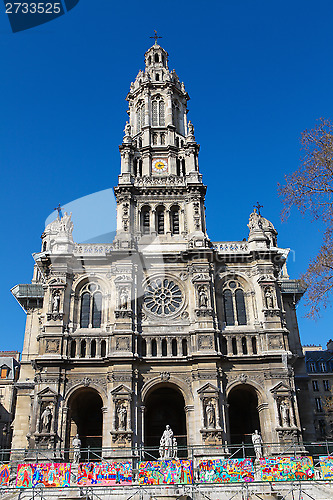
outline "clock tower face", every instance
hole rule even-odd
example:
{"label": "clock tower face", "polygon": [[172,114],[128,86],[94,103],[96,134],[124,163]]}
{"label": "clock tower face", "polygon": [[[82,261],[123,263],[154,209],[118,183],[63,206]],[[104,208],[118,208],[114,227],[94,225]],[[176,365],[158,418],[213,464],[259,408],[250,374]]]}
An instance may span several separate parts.
{"label": "clock tower face", "polygon": [[152,162],[152,171],[155,173],[164,173],[168,172],[168,160],[165,158],[154,158]]}

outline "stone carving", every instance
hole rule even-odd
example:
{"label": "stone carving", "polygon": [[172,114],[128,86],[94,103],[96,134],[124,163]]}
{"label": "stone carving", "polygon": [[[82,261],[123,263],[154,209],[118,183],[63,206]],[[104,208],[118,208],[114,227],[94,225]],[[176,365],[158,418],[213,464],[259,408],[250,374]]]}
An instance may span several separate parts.
{"label": "stone carving", "polygon": [[160,440],[159,452],[160,456],[159,459],[162,460],[169,459],[174,457],[174,453],[176,456],[178,448],[176,439],[174,437],[173,432],[169,425],[166,425],[166,427]]}
{"label": "stone carving", "polygon": [[194,135],[194,127],[191,121],[189,121],[188,124],[188,135]]}
{"label": "stone carving", "polygon": [[118,421],[118,430],[123,431],[127,430],[126,429],[127,411],[126,409],[123,405],[119,405],[117,409]]}
{"label": "stone carving", "polygon": [[261,217],[258,213],[257,209],[255,207],[253,211],[250,215],[248,226],[250,230],[251,231],[249,232],[254,231],[262,230],[262,226]]}
{"label": "stone carving", "polygon": [[123,351],[129,351],[130,349],[130,339],[127,337],[118,337],[116,340],[116,350]]}
{"label": "stone carving", "polygon": [[159,316],[169,316],[182,306],[183,299],[181,291],[178,285],[173,281],[166,278],[158,278],[151,281],[146,285],[144,295],[144,303],[146,308],[152,313]]}
{"label": "stone carving", "polygon": [[198,339],[198,346],[200,350],[208,349],[212,349],[213,347],[213,340],[212,336],[208,335],[200,335]]}
{"label": "stone carving", "polygon": [[243,373],[239,375],[239,381],[242,383],[246,383],[248,379],[248,376],[244,373]]}
{"label": "stone carving", "polygon": [[125,124],[124,132],[125,136],[131,136],[131,126],[127,120],[126,122],[126,126]]}
{"label": "stone carving", "polygon": [[55,292],[53,296],[52,303],[52,312],[54,313],[58,313],[59,311],[60,300],[60,296],[58,292]]}
{"label": "stone carving", "polygon": [[127,310],[128,306],[128,292],[126,288],[122,288],[120,291],[120,309],[124,309]]}
{"label": "stone carving", "polygon": [[209,428],[215,428],[215,409],[213,404],[212,401],[210,401],[206,404],[205,408],[206,418],[206,426]]}
{"label": "stone carving", "polygon": [[263,457],[262,446],[263,442],[260,434],[257,429],[252,435],[252,442],[253,444],[256,457],[257,460]]}
{"label": "stone carving", "polygon": [[86,377],[82,379],[82,382],[85,387],[88,387],[90,385],[91,381],[92,380],[88,377]]}
{"label": "stone carving", "polygon": [[75,464],[79,464],[80,460],[81,450],[81,441],[78,434],[76,434],[76,435],[73,439],[72,444],[74,453],[73,454],[73,463]]}
{"label": "stone carving", "polygon": [[52,410],[50,406],[47,406],[42,413],[41,416],[40,420],[41,424],[41,432],[44,433],[50,433],[51,429],[52,417]]}
{"label": "stone carving", "polygon": [[199,307],[202,308],[207,308],[208,302],[208,298],[206,288],[207,287],[201,286],[198,291],[199,297]]}
{"label": "stone carving", "polygon": [[282,400],[279,407],[281,420],[281,426],[284,427],[290,427],[291,423],[290,414],[290,408],[288,403],[286,400]]}
{"label": "stone carving", "polygon": [[50,353],[57,353],[59,352],[60,344],[60,340],[48,340],[47,339],[46,344],[45,352]]}
{"label": "stone carving", "polygon": [[170,378],[170,373],[168,372],[161,372],[160,375],[162,381],[168,381]]}
{"label": "stone carving", "polygon": [[267,309],[274,309],[274,299],[271,287],[266,287],[265,292],[265,304]]}

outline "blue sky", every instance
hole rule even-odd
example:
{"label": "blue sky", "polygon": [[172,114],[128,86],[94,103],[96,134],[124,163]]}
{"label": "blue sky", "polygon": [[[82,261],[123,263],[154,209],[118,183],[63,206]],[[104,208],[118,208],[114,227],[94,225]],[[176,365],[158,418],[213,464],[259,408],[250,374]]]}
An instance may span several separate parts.
{"label": "blue sky", "polygon": [[[287,223],[280,223],[281,203],[277,194],[277,183],[298,167],[301,130],[313,127],[319,117],[333,118],[333,99],[332,30],[333,4],[331,0],[288,0],[220,0],[204,4],[195,0],[181,2],[80,0],[79,4],[66,15],[40,27],[13,34],[3,7],[0,3],[0,42],[1,78],[0,146],[2,223],[1,318],[1,349],[22,349],[25,315],[10,293],[10,287],[31,281],[33,264],[32,253],[38,251],[45,220],[56,206],[116,185],[120,164],[118,147],[122,139],[127,107],[125,97],[139,69],[144,67],[144,53],[153,42],[149,38],[155,28],[164,38],[159,42],[170,54],[170,69],[175,68],[190,95],[189,116],[195,127],[196,138],[201,145],[200,168],[208,188],[206,200],[208,231],[212,241],[241,240],[248,235],[248,216],[258,199],[264,206],[262,213],[275,224],[279,232],[279,246],[292,248],[294,257],[289,263],[289,274],[297,278],[320,247],[322,229],[294,211]],[[305,308],[300,304],[298,311],[302,343],[326,343],[331,336],[332,309],[328,309],[317,323],[304,318]]]}

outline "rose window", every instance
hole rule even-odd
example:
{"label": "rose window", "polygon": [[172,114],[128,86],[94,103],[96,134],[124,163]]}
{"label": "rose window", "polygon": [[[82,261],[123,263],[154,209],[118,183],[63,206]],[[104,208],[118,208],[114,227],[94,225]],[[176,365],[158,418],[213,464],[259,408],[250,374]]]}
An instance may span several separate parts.
{"label": "rose window", "polygon": [[178,285],[174,281],[170,281],[165,278],[163,279],[156,279],[150,282],[146,287],[144,295],[144,303],[146,308],[153,313],[162,316],[166,316],[175,312],[182,305],[182,294]]}

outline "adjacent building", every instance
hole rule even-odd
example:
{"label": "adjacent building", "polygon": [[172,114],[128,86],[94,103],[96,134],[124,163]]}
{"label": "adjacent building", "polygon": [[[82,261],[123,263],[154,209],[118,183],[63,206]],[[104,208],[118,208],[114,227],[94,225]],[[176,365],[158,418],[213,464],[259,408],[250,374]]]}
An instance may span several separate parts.
{"label": "adjacent building", "polygon": [[0,449],[9,449],[11,444],[12,424],[15,415],[16,393],[15,384],[19,377],[20,361],[20,353],[16,351],[0,351]]}

